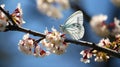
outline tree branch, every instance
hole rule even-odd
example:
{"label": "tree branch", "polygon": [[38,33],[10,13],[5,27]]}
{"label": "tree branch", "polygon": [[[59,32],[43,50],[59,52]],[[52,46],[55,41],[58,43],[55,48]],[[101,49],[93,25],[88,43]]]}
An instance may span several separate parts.
{"label": "tree branch", "polygon": [[19,31],[31,34],[35,36],[37,36],[45,38],[45,35],[39,32],[30,30],[31,29],[27,29],[19,26],[8,26],[9,31]]}
{"label": "tree branch", "polygon": [[81,40],[78,41],[70,39],[66,39],[65,42],[67,42],[72,43],[77,45],[86,46],[94,49],[100,51],[107,53],[109,55],[120,58],[120,53],[118,53],[113,50],[106,48],[101,47],[97,45],[94,43],[89,42],[85,41],[79,41]]}
{"label": "tree branch", "polygon": [[[107,53],[108,55],[112,55],[112,56],[120,58],[120,53],[118,53],[113,50],[106,48],[101,47],[97,45],[94,43],[89,42],[85,41],[78,40],[74,40],[66,38],[65,41],[66,42],[72,43],[76,45],[79,45],[89,47],[94,49],[100,51]],[[45,38],[45,35],[38,32],[27,29],[22,27],[17,27],[11,26],[10,25],[9,30],[14,31],[18,31],[27,33],[32,34],[32,35],[41,37]]]}
{"label": "tree branch", "polygon": [[[72,43],[76,45],[86,46],[94,49],[100,51],[104,52],[110,55],[115,57],[120,58],[120,53],[118,53],[112,50],[105,48],[99,46],[94,43],[83,41],[78,40],[74,40],[66,38],[65,41],[66,42]],[[38,32],[27,29],[22,27],[13,25],[10,25],[6,27],[10,30],[8,31],[18,31],[27,33],[32,34],[32,35],[41,37],[45,38],[45,35]],[[15,23],[14,22],[12,18],[9,13],[5,13],[7,12],[2,8],[0,6],[0,10],[4,12],[3,13],[11,20],[11,22]]]}

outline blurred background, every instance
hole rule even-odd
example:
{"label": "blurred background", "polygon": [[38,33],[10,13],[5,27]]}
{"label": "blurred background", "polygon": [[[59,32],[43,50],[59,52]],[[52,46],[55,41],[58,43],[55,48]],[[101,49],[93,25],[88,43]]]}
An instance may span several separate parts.
{"label": "blurred background", "polygon": [[[85,64],[82,62],[80,62],[80,58],[83,57],[79,54],[81,50],[85,49],[87,47],[79,46],[72,44],[67,48],[67,52],[62,55],[58,55],[52,54],[49,56],[42,58],[37,58],[33,56],[23,54],[23,53],[18,50],[18,44],[19,40],[23,38],[24,33],[15,31],[10,31],[8,32],[0,32],[0,67],[50,67],[48,66],[53,67],[119,67],[120,61],[120,59],[118,58],[111,58],[108,62],[104,62],[98,63],[99,62],[94,62],[94,59],[91,59],[91,63],[87,64]],[[54,26],[58,31],[59,29],[59,25],[64,24],[66,20],[72,13],[76,11],[74,8],[70,8],[65,10],[62,10],[63,17],[59,19],[56,19],[52,17],[49,17],[38,10],[37,7],[36,0],[0,0],[0,4],[6,4],[5,9],[12,13],[16,7],[18,3],[21,3],[21,6],[23,10],[23,19],[27,22],[22,26],[24,27],[33,30],[38,31],[43,33],[47,26],[48,30],[49,30]],[[112,0],[71,0],[70,6],[72,3],[73,5],[76,4],[81,8],[91,17],[97,14],[104,14],[108,15],[108,19],[107,21],[108,23],[113,21],[114,19],[114,17],[118,17],[119,20],[120,18],[120,8],[115,6],[111,1]],[[89,24],[89,21],[86,20],[86,17],[84,20],[85,34],[82,40],[98,43],[101,38],[94,33],[91,28]],[[36,38],[35,36],[34,38]]]}

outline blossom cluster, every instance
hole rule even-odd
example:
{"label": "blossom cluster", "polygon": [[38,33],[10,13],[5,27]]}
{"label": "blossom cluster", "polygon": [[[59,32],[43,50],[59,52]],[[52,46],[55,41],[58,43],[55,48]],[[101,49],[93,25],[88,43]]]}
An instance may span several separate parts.
{"label": "blossom cluster", "polygon": [[[21,26],[24,22],[22,18],[22,10],[19,2],[18,5],[16,9],[14,9],[16,10],[12,12],[14,13],[10,14],[16,25],[17,24],[19,26]],[[5,31],[7,26],[8,26],[10,22],[6,15],[1,11],[0,12],[0,31]],[[5,5],[3,4],[1,5],[0,6],[1,7],[4,9]]]}
{"label": "blossom cluster", "polygon": [[69,8],[69,0],[37,0],[37,6],[38,10],[42,12],[48,16],[55,18],[61,18],[62,17],[61,8],[62,10],[65,9]]}
{"label": "blossom cluster", "polygon": [[95,31],[95,33],[102,37],[109,37],[109,35],[114,36],[118,34],[120,34],[120,27],[119,23],[120,25],[120,20],[119,20],[116,18],[114,18],[114,22],[112,22],[108,24],[107,25],[106,21],[108,17],[105,15],[102,14],[100,15],[93,16],[90,22],[91,28],[92,26],[93,31]]}
{"label": "blossom cluster", "polygon": [[52,32],[48,32],[48,30],[44,30],[46,31],[44,32],[46,36],[47,37],[40,42],[44,45],[42,46],[44,46],[51,52],[59,55],[64,53],[68,45],[68,43],[64,42],[65,36],[65,34],[59,33],[56,29],[52,28]]}
{"label": "blossom cluster", "polygon": [[[85,63],[89,63],[91,61],[89,59],[93,57],[91,56],[96,56],[96,58],[94,60],[97,62],[107,61],[110,57],[107,53],[95,50],[91,48],[92,49],[87,49],[80,52],[80,54],[84,57],[80,59],[82,60],[81,61]],[[111,41],[107,38],[108,39],[102,39],[97,45],[101,47],[110,49],[116,51],[118,53],[120,53],[120,34],[116,35],[116,40],[112,42],[109,42]]]}
{"label": "blossom cluster", "polygon": [[[38,42],[34,39],[29,37],[29,34],[25,34],[23,37],[23,39],[19,41],[18,47],[20,51],[26,54],[33,55],[37,57],[42,57],[50,55],[52,53],[59,55],[64,53],[65,52],[68,45],[68,43],[64,42],[65,36],[64,34],[59,33],[56,29],[52,28],[52,32],[48,32],[48,30],[45,30],[45,33],[46,37],[42,40],[40,42],[42,45],[39,45],[39,42]],[[44,49],[45,48],[47,49]]]}
{"label": "blossom cluster", "polygon": [[25,34],[23,37],[23,39],[19,41],[18,48],[20,51],[24,53],[29,55],[33,55],[37,57],[42,57],[46,56],[50,54],[49,51],[46,51],[41,48],[39,44],[38,46],[38,44],[35,40],[35,39],[29,37],[29,34]]}

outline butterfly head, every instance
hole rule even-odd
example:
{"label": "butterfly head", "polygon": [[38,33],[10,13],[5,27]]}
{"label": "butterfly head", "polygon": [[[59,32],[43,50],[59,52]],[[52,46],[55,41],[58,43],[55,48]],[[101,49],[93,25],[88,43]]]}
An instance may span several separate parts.
{"label": "butterfly head", "polygon": [[63,32],[65,32],[65,29],[64,25],[60,25],[60,30]]}

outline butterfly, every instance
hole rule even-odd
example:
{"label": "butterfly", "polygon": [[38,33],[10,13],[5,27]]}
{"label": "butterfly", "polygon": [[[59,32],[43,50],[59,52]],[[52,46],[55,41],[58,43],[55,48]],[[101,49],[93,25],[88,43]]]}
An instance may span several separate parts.
{"label": "butterfly", "polygon": [[84,30],[85,32],[83,24],[83,15],[82,11],[77,11],[71,15],[68,19],[64,25],[60,25],[60,30],[65,33],[70,35],[73,39],[77,40],[81,39],[84,35]]}

